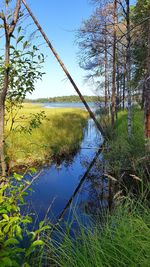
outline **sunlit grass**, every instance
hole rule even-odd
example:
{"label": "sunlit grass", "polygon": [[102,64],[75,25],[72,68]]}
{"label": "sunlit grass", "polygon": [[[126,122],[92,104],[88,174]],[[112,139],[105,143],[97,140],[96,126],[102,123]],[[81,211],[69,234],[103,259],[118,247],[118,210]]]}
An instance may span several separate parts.
{"label": "sunlit grass", "polygon": [[[63,156],[68,155],[78,148],[81,142],[83,137],[84,127],[85,127],[88,115],[85,111],[80,109],[64,108],[53,109],[49,108],[45,108],[40,105],[32,104],[24,104],[23,108],[19,110],[19,111],[15,119],[14,127],[13,125],[14,130],[9,133],[10,121],[7,125],[6,136],[8,133],[8,137],[6,140],[6,149],[7,155],[10,165],[25,165],[27,164],[32,165],[35,163],[40,163],[51,160],[54,157],[59,157]],[[46,117],[42,121],[41,125],[30,132],[18,131],[20,128],[20,126],[26,126],[28,130],[29,121],[34,114],[39,113],[44,110]]]}
{"label": "sunlit grass", "polygon": [[107,214],[105,214],[105,218],[106,224],[102,226],[101,220],[95,223],[88,228],[78,221],[79,230],[73,237],[68,226],[66,231],[57,231],[58,236],[55,241],[45,237],[46,245],[46,256],[47,261],[53,259],[54,262],[52,266],[69,267],[124,267],[139,266],[144,267],[150,266],[150,248],[149,244],[150,240],[150,217],[149,208],[144,206],[140,201],[136,203],[128,198],[125,203],[118,206],[111,217]]}

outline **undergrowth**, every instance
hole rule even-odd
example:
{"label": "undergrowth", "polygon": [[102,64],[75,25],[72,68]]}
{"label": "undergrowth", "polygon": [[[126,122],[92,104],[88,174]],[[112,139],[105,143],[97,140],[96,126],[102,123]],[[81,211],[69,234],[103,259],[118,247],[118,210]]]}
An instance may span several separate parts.
{"label": "undergrowth", "polygon": [[106,223],[102,227],[101,220],[95,222],[88,228],[81,223],[79,223],[77,232],[72,237],[72,232],[67,229],[67,231],[57,232],[57,238],[53,241],[47,237],[46,246],[46,261],[52,264],[49,266],[71,267],[124,267],[128,266],[137,267],[146,267],[150,266],[150,210],[140,202],[136,203],[129,198],[117,207],[111,216],[109,214],[105,214],[105,219]]}
{"label": "undergrowth", "polygon": [[[149,192],[150,176],[150,153],[146,150],[144,134],[144,116],[143,112],[137,107],[132,108],[132,109],[132,133],[130,137],[128,136],[127,129],[127,111],[122,111],[118,113],[118,119],[116,123],[114,131],[112,131],[112,136],[108,143],[108,149],[106,153],[104,153],[105,160],[107,161],[107,166],[106,168],[108,173],[109,173],[119,181],[127,190],[127,194],[130,190],[135,196],[142,193],[144,195],[148,188]],[[110,126],[108,124],[108,129]]]}

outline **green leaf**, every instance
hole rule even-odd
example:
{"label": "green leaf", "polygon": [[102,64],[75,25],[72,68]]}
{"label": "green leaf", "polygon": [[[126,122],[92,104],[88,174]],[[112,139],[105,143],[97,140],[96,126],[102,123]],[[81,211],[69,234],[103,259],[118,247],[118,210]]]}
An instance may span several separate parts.
{"label": "green leaf", "polygon": [[44,221],[41,221],[39,224],[39,228],[42,228],[44,224]]}
{"label": "green leaf", "polygon": [[10,228],[10,224],[6,225],[6,226],[3,230],[3,231],[6,235],[8,233]]}
{"label": "green leaf", "polygon": [[35,168],[30,168],[30,172],[33,174],[37,172],[37,169]]}
{"label": "green leaf", "polygon": [[5,220],[9,221],[9,216],[6,214],[4,214],[2,215]]}
{"label": "green leaf", "polygon": [[41,240],[37,240],[33,242],[31,246],[33,247],[38,246],[44,245],[44,242]]}
{"label": "green leaf", "polygon": [[16,173],[13,174],[15,175],[13,175],[16,180],[18,181],[22,180],[23,176]]}
{"label": "green leaf", "polygon": [[11,45],[10,48],[14,50],[15,50],[15,47]]}
{"label": "green leaf", "polygon": [[21,26],[19,26],[18,28],[18,32],[19,34],[21,30]]}
{"label": "green leaf", "polygon": [[25,49],[27,47],[28,43],[28,41],[25,41],[23,45],[23,49]]}
{"label": "green leaf", "polygon": [[9,212],[5,209],[1,209],[0,212],[0,214],[5,214]]}
{"label": "green leaf", "polygon": [[24,36],[19,36],[17,40],[17,44],[21,41],[23,40]]}
{"label": "green leaf", "polygon": [[44,226],[39,229],[35,231],[36,235],[42,232],[43,231],[44,231],[51,228],[50,226]]}
{"label": "green leaf", "polygon": [[17,224],[15,229],[16,231],[16,235],[21,241],[23,239],[22,234],[22,230],[20,226],[18,225]]}
{"label": "green leaf", "polygon": [[7,246],[11,245],[15,245],[19,244],[19,241],[18,240],[14,238],[12,238],[8,239],[7,241],[5,241],[4,245]]}

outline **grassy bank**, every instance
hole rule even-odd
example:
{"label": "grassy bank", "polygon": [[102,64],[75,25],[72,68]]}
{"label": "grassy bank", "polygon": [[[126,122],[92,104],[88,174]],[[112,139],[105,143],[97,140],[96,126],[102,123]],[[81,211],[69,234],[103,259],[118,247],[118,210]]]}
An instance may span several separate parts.
{"label": "grassy bank", "polygon": [[63,109],[46,109],[39,105],[28,104],[24,104],[22,109],[20,109],[15,118],[15,122],[13,125],[13,130],[10,132],[9,130],[11,126],[10,121],[7,125],[6,136],[8,135],[6,142],[6,149],[8,161],[11,167],[19,165],[32,165],[42,163],[49,161],[54,158],[64,157],[74,152],[79,146],[82,140],[83,136],[84,128],[88,117],[87,112],[79,109],[61,108]]}
{"label": "grassy bank", "polygon": [[[140,194],[144,195],[149,188],[150,176],[149,178],[150,162],[150,155],[146,149],[145,143],[144,130],[144,115],[142,110],[135,106],[132,111],[132,133],[130,137],[128,136],[127,127],[127,111],[122,111],[118,113],[118,120],[116,123],[114,131],[108,131],[112,133],[111,139],[109,141],[109,151],[104,155],[107,162],[107,172],[114,176],[124,187],[127,193],[130,192],[136,195]],[[108,130],[110,127],[108,124]]]}
{"label": "grassy bank", "polygon": [[46,256],[47,261],[52,256],[54,263],[50,266],[71,267],[127,267],[125,266],[132,267],[148,267],[150,262],[150,210],[139,203],[135,203],[128,199],[124,204],[120,204],[111,217],[106,214],[107,220],[103,230],[101,226],[101,220],[87,229],[81,224],[79,224],[79,231],[73,239],[69,231],[59,233],[58,242],[47,240],[46,246],[50,256]]}

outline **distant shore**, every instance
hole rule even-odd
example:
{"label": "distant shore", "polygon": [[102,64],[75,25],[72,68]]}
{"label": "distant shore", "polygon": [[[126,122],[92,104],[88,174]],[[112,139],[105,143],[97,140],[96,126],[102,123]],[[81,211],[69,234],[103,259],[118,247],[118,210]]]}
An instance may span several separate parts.
{"label": "distant shore", "polygon": [[[82,103],[82,102],[79,97],[80,96],[72,95],[70,96],[64,96],[50,97],[46,98],[30,99],[25,99],[25,102],[30,103]],[[102,102],[104,101],[104,97],[100,96],[99,97],[97,96],[88,96],[84,95],[84,98],[86,102],[92,102],[94,103],[98,102]]]}

